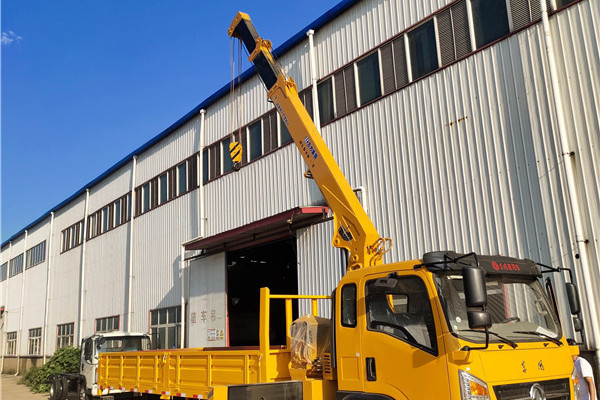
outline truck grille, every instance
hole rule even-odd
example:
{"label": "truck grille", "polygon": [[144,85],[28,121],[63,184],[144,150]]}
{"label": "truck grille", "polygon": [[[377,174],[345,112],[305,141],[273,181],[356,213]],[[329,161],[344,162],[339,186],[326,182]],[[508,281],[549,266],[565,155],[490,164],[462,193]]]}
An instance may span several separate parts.
{"label": "truck grille", "polygon": [[544,381],[514,384],[500,385],[492,387],[498,400],[531,400],[530,392],[533,384],[538,383],[543,389],[548,400],[570,400],[570,389],[569,378]]}

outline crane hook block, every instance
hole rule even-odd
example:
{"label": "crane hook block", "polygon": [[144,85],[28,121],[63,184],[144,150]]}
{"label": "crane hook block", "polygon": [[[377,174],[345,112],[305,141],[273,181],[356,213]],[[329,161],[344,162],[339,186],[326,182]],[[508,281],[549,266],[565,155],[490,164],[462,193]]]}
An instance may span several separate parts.
{"label": "crane hook block", "polygon": [[242,149],[243,151],[241,144],[238,142],[231,142],[229,146],[229,150],[231,159],[233,163],[233,168],[236,172],[237,171],[239,170],[241,166],[242,154]]}

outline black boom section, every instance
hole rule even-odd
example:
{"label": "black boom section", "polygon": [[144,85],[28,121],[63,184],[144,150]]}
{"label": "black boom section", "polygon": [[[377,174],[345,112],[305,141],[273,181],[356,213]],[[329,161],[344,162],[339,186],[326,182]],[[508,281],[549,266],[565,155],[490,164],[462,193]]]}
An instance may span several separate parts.
{"label": "black boom section", "polygon": [[[281,73],[279,68],[275,63],[272,58],[268,57],[261,51],[252,62],[253,62],[258,73],[268,90],[270,90],[276,82],[279,75]],[[262,40],[258,34],[250,19],[242,18],[235,28],[231,36],[239,38],[243,43],[250,55],[255,51],[257,44],[257,40]]]}

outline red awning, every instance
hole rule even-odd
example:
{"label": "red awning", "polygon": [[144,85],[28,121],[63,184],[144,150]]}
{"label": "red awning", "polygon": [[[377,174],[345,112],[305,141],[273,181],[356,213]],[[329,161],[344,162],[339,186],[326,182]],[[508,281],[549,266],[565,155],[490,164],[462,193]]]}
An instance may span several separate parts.
{"label": "red awning", "polygon": [[204,250],[205,254],[211,254],[227,250],[236,250],[242,248],[254,246],[263,243],[291,236],[296,230],[325,220],[328,212],[328,207],[298,207],[273,216],[212,236],[204,238],[195,239],[184,244],[186,251],[199,250]]}

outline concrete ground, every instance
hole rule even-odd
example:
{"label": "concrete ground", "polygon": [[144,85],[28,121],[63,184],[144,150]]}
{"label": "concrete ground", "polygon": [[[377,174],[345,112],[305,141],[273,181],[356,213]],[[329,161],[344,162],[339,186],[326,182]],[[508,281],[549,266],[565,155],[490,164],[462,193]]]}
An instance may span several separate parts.
{"label": "concrete ground", "polygon": [[0,377],[0,399],[5,400],[46,400],[50,397],[48,394],[37,394],[30,391],[29,387],[22,385],[18,385],[17,382],[21,377],[7,374],[2,374]]}

